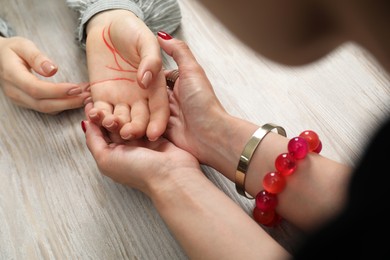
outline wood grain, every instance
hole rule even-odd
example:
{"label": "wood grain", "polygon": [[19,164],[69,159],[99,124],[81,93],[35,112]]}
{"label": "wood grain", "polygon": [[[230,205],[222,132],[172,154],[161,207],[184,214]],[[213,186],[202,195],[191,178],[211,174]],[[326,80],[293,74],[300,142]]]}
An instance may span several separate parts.
{"label": "wood grain", "polygon": [[[115,183],[100,174],[86,146],[80,123],[84,118],[83,110],[79,109],[51,116],[24,109],[12,104],[4,94],[0,93],[0,259],[186,259],[187,257],[164,224],[148,198],[139,192]],[[348,164],[354,164],[366,142],[385,115],[389,115],[389,78],[366,51],[353,44],[344,45],[320,61],[308,66],[291,68],[274,63],[255,53],[242,44],[231,34],[195,0],[180,0],[183,16],[182,25],[174,36],[187,42],[209,77],[220,100],[230,113],[260,124],[274,122],[284,126],[290,136],[308,128],[316,130],[321,136],[324,146],[322,154]],[[60,65],[60,70],[53,80],[60,82],[86,82],[88,78],[84,52],[75,41],[76,15],[66,7],[64,0],[0,0],[0,16],[6,18],[13,26],[18,35],[31,39],[48,55]],[[213,182],[250,214],[254,202],[240,197],[236,192],[233,184],[212,169],[204,167],[205,172]],[[301,235],[286,222],[281,228],[267,231],[289,250],[294,250],[294,237]],[[176,68],[174,62],[165,55],[164,62],[166,68]]]}

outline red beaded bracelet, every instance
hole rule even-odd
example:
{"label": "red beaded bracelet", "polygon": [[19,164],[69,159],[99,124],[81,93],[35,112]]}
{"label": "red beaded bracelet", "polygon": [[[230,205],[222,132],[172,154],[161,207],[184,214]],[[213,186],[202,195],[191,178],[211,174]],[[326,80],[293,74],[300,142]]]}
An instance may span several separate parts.
{"label": "red beaded bracelet", "polygon": [[272,172],[268,172],[264,177],[262,182],[264,190],[260,191],[255,198],[255,207],[253,211],[253,218],[259,223],[266,226],[274,226],[280,222],[282,218],[276,213],[275,209],[278,204],[277,194],[281,193],[284,189],[286,185],[286,177],[292,174],[296,171],[298,160],[304,159],[309,152],[321,153],[322,147],[322,143],[320,140],[318,135],[314,131],[306,130],[297,137],[291,139],[288,144],[288,152],[280,154],[275,161],[275,166],[276,170]]}

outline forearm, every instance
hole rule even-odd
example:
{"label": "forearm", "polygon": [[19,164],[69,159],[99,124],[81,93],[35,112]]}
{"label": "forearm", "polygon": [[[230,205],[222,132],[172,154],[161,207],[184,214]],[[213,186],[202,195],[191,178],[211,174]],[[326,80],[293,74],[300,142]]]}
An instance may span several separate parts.
{"label": "forearm", "polygon": [[288,253],[258,225],[237,205],[206,178],[200,170],[188,169],[188,171],[175,174],[170,174],[171,178],[166,181],[171,184],[159,186],[164,188],[157,191],[152,195],[152,199],[158,211],[176,238],[185,250],[191,259],[287,259]]}
{"label": "forearm", "polygon": [[[351,169],[345,165],[319,155],[310,154],[304,160],[299,163],[297,170],[293,175],[287,177],[287,184],[285,190],[278,196],[279,204],[276,210],[279,214],[302,229],[309,230],[327,220],[339,211],[344,205]],[[217,135],[210,138],[204,137],[206,146],[203,150],[208,151],[209,165],[217,170],[234,182],[238,162],[243,149],[247,142],[258,127],[250,122],[229,116],[218,125],[222,128],[214,132],[219,133],[224,133],[224,135]],[[287,151],[287,144],[290,139],[271,132],[261,141],[252,158],[246,175],[245,188],[250,195],[255,196],[262,188],[262,181],[265,174],[275,170],[274,162],[278,155]]]}

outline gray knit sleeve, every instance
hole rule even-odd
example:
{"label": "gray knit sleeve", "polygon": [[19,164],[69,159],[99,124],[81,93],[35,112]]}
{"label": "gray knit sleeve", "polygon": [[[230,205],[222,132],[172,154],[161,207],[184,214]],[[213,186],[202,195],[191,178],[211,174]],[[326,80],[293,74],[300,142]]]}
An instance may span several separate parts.
{"label": "gray knit sleeve", "polygon": [[4,20],[0,18],[0,36],[5,37],[10,37],[15,35],[14,31],[12,29],[8,23]]}
{"label": "gray knit sleeve", "polygon": [[181,14],[180,7],[177,0],[66,0],[68,7],[77,12],[79,16],[77,32],[77,39],[84,48],[85,46],[86,34],[85,29],[87,22],[96,14],[103,11],[113,9],[123,9],[131,11],[142,20],[143,20],[153,33],[157,33],[160,29],[168,33],[173,33],[179,26],[181,22]]}

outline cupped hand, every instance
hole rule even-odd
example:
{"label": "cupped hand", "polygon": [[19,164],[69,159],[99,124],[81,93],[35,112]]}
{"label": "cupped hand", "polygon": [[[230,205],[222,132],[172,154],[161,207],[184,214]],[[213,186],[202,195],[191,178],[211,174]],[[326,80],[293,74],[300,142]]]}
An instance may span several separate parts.
{"label": "cupped hand", "polygon": [[[151,196],[170,183],[166,180],[172,180],[172,174],[176,174],[174,178],[185,178],[186,173],[191,169],[195,169],[201,173],[199,164],[196,158],[189,153],[179,148],[164,138],[160,138],[156,141],[152,142],[144,138],[120,143],[114,143],[106,130],[90,121],[83,121],[86,137],[86,144],[97,164],[100,172],[117,182],[139,190]],[[92,104],[89,104],[85,107],[86,113],[91,109]]]}
{"label": "cupped hand", "polygon": [[45,77],[51,77],[57,73],[58,67],[40,51],[32,41],[21,37],[4,38],[0,37],[0,83],[5,94],[16,104],[22,107],[35,110],[39,112],[51,114],[56,114],[66,110],[79,108],[82,107],[90,95],[87,90],[87,84],[59,83],[55,83],[39,79],[35,73]]}
{"label": "cupped hand", "polygon": [[[169,121],[166,133],[166,137],[179,147],[191,153],[204,164],[208,164],[208,146],[211,145],[210,140],[214,140],[223,133],[221,127],[227,120],[228,115],[216,96],[211,84],[206,75],[204,70],[199,64],[186,43],[177,39],[165,39],[158,37],[159,43],[164,51],[175,60],[178,66],[179,76],[174,85],[173,91],[169,91],[169,98],[171,115]],[[166,74],[171,72],[166,71]]]}
{"label": "cupped hand", "polygon": [[89,112],[89,119],[95,123],[104,127],[112,133],[125,140],[132,140],[146,136],[150,140],[157,140],[165,131],[169,116],[169,107],[164,74],[162,70],[162,62],[160,48],[155,36],[145,24],[131,12],[124,10],[111,10],[99,14],[90,21],[87,28],[87,41],[86,45],[89,75],[94,108]]}

